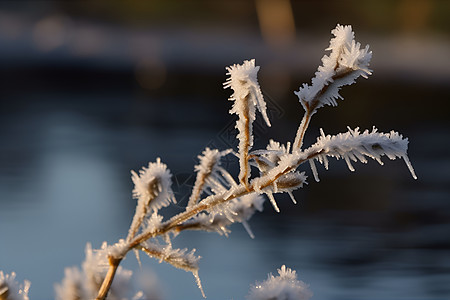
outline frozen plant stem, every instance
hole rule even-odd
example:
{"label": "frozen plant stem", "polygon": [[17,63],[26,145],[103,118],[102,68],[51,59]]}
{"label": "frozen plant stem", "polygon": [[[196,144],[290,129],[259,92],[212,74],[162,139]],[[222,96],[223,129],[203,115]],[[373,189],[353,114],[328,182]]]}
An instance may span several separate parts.
{"label": "frozen plant stem", "polygon": [[[303,85],[296,93],[305,112],[294,141],[284,145],[270,139],[266,148],[253,150],[253,124],[257,116],[263,118],[267,126],[271,126],[266,110],[266,105],[257,78],[259,68],[253,59],[226,68],[228,77],[223,87],[233,89],[230,99],[233,103],[230,113],[237,116],[236,127],[238,131],[237,138],[239,142],[237,149],[218,150],[206,148],[199,157],[199,164],[194,167],[197,176],[185,210],[164,221],[159,210],[176,202],[172,189],[172,176],[167,166],[158,159],[138,172],[131,171],[134,185],[133,195],[137,200],[136,211],[130,226],[127,237],[110,246],[104,243],[101,249],[93,251],[88,244],[82,273],[76,269],[66,270],[66,278],[58,288],[59,300],[89,299],[104,300],[109,295],[115,299],[127,299],[122,286],[117,287],[115,278],[127,283],[132,273],[123,270],[119,265],[130,251],[134,251],[138,259],[140,253],[192,273],[203,296],[205,297],[198,274],[200,257],[195,255],[195,250],[173,248],[172,239],[184,230],[202,230],[227,235],[231,224],[241,222],[253,238],[247,222],[255,212],[263,210],[264,194],[268,198],[276,211],[280,211],[274,196],[278,193],[287,193],[295,204],[293,192],[307,183],[305,173],[296,170],[308,161],[315,179],[319,181],[315,162],[322,163],[328,170],[329,158],[343,159],[350,170],[355,171],[352,162],[366,163],[370,157],[382,164],[382,155],[390,159],[403,158],[413,178],[417,178],[407,156],[408,140],[396,132],[380,133],[376,129],[361,131],[357,128],[335,135],[326,135],[322,129],[316,143],[304,149],[302,148],[305,135],[313,115],[324,105],[336,106],[340,88],[354,83],[359,76],[367,78],[372,72],[368,67],[372,55],[367,46],[361,50],[359,43],[355,42],[352,27],[339,25],[331,32],[334,36],[330,42],[330,53],[322,58],[323,65],[319,67],[310,85]],[[234,153],[239,159],[240,170],[237,179],[220,165],[223,157]],[[284,267],[279,271],[282,278],[296,281],[295,273]],[[141,293],[129,298],[140,299]]]}
{"label": "frozen plant stem", "polygon": [[[165,221],[159,210],[176,202],[172,188],[172,176],[168,168],[159,158],[137,172],[132,171],[133,196],[137,201],[136,210],[126,237],[111,246],[104,242],[100,249],[93,250],[89,242],[86,247],[86,257],[81,270],[75,267],[66,269],[62,283],[56,286],[57,300],[128,299],[139,300],[146,296],[143,292],[133,293],[130,282],[132,272],[121,268],[120,263],[130,251],[134,251],[139,261],[140,253],[192,273],[204,298],[205,296],[198,274],[200,257],[195,255],[195,250],[173,248],[172,239],[185,230],[199,230],[216,232],[228,236],[230,224],[241,223],[253,238],[248,221],[256,211],[262,211],[266,195],[276,212],[281,212],[273,194],[287,193],[295,204],[293,191],[307,184],[305,172],[296,171],[303,164],[308,162],[315,179],[319,181],[316,161],[328,169],[330,157],[344,160],[350,171],[354,171],[353,162],[366,163],[370,157],[383,165],[382,156],[392,159],[402,158],[414,179],[418,179],[407,156],[408,139],[396,132],[380,133],[374,126],[371,131],[348,128],[347,132],[327,136],[322,129],[316,142],[303,150],[304,137],[312,117],[322,106],[329,105],[336,106],[341,87],[353,84],[359,76],[366,78],[372,73],[369,67],[372,54],[367,46],[361,49],[350,26],[337,25],[331,33],[335,36],[330,40],[329,55],[325,55],[310,85],[304,84],[296,93],[305,112],[294,140],[285,144],[270,140],[265,149],[253,150],[253,123],[256,119],[257,110],[267,126],[271,126],[267,113],[266,105],[257,78],[259,68],[253,59],[226,68],[228,77],[223,87],[233,89],[230,99],[233,103],[230,113],[237,116],[236,127],[238,131],[237,138],[239,142],[237,149],[218,150],[206,148],[199,157],[199,163],[194,169],[197,175],[188,203],[184,211]],[[311,294],[304,283],[298,281],[295,272],[283,266],[277,277],[271,276],[266,282],[254,287],[250,299],[309,299]],[[0,270],[0,298],[28,300],[29,281],[20,286],[14,281],[15,274],[5,274]],[[240,169],[237,179],[220,165],[224,156],[235,154],[239,160]]]}
{"label": "frozen plant stem", "polygon": [[106,297],[111,287],[114,277],[122,259],[112,258],[114,257],[110,257],[108,258],[109,262],[109,268],[105,278],[99,290],[96,300],[104,300]]}
{"label": "frozen plant stem", "polygon": [[[374,128],[371,132],[367,130],[361,133],[358,128],[333,136],[322,133],[315,144],[302,151],[304,136],[313,115],[324,105],[337,105],[336,99],[342,98],[338,92],[342,86],[352,84],[360,76],[366,77],[372,73],[368,68],[372,53],[368,51],[368,46],[361,50],[360,44],[355,42],[351,27],[338,25],[332,32],[335,36],[330,43],[331,54],[322,58],[323,65],[319,67],[310,87],[304,84],[296,94],[305,112],[290,151],[289,143],[285,146],[271,141],[265,150],[250,151],[253,144],[252,124],[256,117],[256,109],[260,112],[267,125],[271,126],[266,111],[266,106],[257,79],[258,68],[253,60],[246,61],[241,65],[227,67],[229,77],[224,84],[224,88],[232,88],[234,92],[230,99],[234,103],[230,112],[239,116],[236,125],[239,140],[238,153],[240,167],[239,184],[235,182],[232,176],[220,166],[220,159],[231,152],[206,149],[200,157],[200,164],[196,166],[197,178],[185,211],[164,222],[158,213],[158,209],[174,201],[171,189],[170,171],[159,160],[140,171],[139,175],[133,172],[134,194],[138,200],[137,208],[126,242],[113,255],[109,255],[109,269],[102,284],[96,300],[105,299],[121,261],[130,250],[142,251],[150,256],[191,272],[196,276],[200,288],[197,260],[192,251],[188,256],[185,250],[173,249],[170,240],[169,233],[175,235],[184,230],[207,230],[227,234],[227,226],[234,222],[240,222],[247,225],[246,221],[258,207],[258,194],[267,194],[275,210],[280,211],[272,193],[287,192],[295,202],[292,191],[302,186],[306,181],[306,175],[295,170],[306,161],[310,163],[314,176],[318,182],[317,169],[313,161],[317,160],[328,168],[328,157],[344,158],[350,170],[354,170],[351,161],[367,162],[368,157],[382,163],[381,156],[386,156],[391,159],[399,157],[404,159],[414,179],[416,176],[406,154],[408,141],[396,132],[386,134],[380,133]],[[259,176],[251,176],[251,164],[259,168]],[[160,245],[155,239],[162,235],[166,241],[166,245]],[[242,199],[254,196],[247,202]]]}
{"label": "frozen plant stem", "polygon": [[[331,83],[323,86],[321,90],[320,89],[310,102],[304,102],[305,113],[303,117],[297,132],[294,142],[293,147],[293,151],[298,150],[296,149],[301,149],[305,133],[310,123],[311,118],[315,113],[319,106],[322,102],[321,97],[323,97],[326,93],[330,87]],[[347,76],[351,75],[353,69],[348,69],[339,74],[335,74],[335,75],[331,77],[331,82],[335,82],[337,80],[345,78]],[[340,65],[337,62],[335,69]]]}

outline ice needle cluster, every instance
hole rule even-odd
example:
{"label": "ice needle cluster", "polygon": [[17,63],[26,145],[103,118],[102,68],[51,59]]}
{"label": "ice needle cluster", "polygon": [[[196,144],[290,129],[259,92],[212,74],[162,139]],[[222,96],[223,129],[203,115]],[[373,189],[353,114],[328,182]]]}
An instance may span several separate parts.
{"label": "ice needle cluster", "polygon": [[326,50],[332,51],[329,55],[325,55],[322,59],[323,66],[319,66],[311,85],[305,84],[295,93],[299,98],[300,102],[305,110],[311,109],[315,110],[325,105],[337,105],[336,99],[343,99],[338,93],[341,87],[345,85],[352,85],[359,76],[366,78],[373,73],[369,68],[369,65],[372,55],[368,45],[361,49],[360,43],[354,40],[354,33],[351,26],[346,26],[339,25],[331,32],[335,36],[330,42],[330,46]]}
{"label": "ice needle cluster", "polygon": [[239,115],[236,125],[238,130],[240,166],[239,180],[247,186],[250,175],[250,167],[248,163],[248,155],[249,151],[253,145],[253,123],[256,118],[256,109],[258,109],[267,125],[271,126],[266,110],[266,105],[257,78],[257,74],[259,70],[259,66],[255,66],[255,59],[244,61],[243,65],[233,65],[226,68],[230,77],[227,80],[224,84],[224,88],[231,88],[234,92],[230,98],[234,103],[230,113]]}
{"label": "ice needle cluster", "polygon": [[3,271],[0,271],[0,300],[29,300],[28,294],[31,283],[25,280],[23,284],[18,283],[15,279],[16,275],[13,271],[11,274],[4,274]]}
{"label": "ice needle cluster", "polygon": [[278,271],[278,276],[269,275],[267,280],[261,283],[258,283],[250,289],[250,293],[247,297],[248,300],[307,300],[312,297],[312,293],[309,289],[308,285],[302,281],[298,280],[296,272],[283,265]]}
{"label": "ice needle cluster", "polygon": [[[65,268],[65,276],[62,282],[55,286],[56,300],[69,300],[73,299],[86,300],[95,299],[100,288],[107,274],[110,265],[109,261],[110,257],[116,256],[123,251],[121,249],[125,244],[125,240],[121,240],[116,244],[109,247],[105,241],[99,249],[93,250],[90,243],[87,243],[85,253],[86,257],[82,265],[81,271],[78,267]],[[141,291],[136,291],[131,281],[132,271],[124,269],[119,266],[116,271],[115,278],[108,295],[108,299],[115,300],[129,299],[131,300],[146,299]]]}
{"label": "ice needle cluster", "polygon": [[[130,289],[131,272],[122,269],[119,265],[129,252],[143,253],[157,260],[192,273],[203,296],[205,296],[199,278],[199,257],[195,253],[195,249],[178,248],[173,241],[177,235],[186,230],[202,230],[227,235],[233,223],[242,223],[253,238],[248,222],[256,211],[262,211],[266,195],[276,211],[280,211],[274,194],[287,193],[296,204],[293,192],[308,183],[306,173],[297,169],[305,163],[309,164],[315,179],[319,181],[316,162],[322,163],[328,170],[329,158],[343,159],[350,170],[354,171],[353,163],[358,162],[366,163],[368,159],[373,159],[382,164],[382,156],[392,159],[400,158],[404,160],[413,178],[417,177],[407,155],[408,139],[396,132],[382,133],[375,128],[361,132],[358,128],[334,135],[326,135],[323,130],[313,145],[303,149],[303,139],[312,117],[324,105],[337,106],[337,99],[343,99],[339,92],[343,86],[353,84],[360,76],[367,78],[371,73],[369,66],[372,55],[368,46],[361,48],[360,43],[355,41],[351,26],[338,26],[332,30],[333,37],[327,50],[331,52],[322,58],[322,63],[309,85],[305,83],[296,93],[305,112],[294,139],[283,144],[272,140],[262,149],[253,149],[253,126],[257,110],[267,125],[271,126],[267,113],[267,107],[259,85],[257,76],[259,69],[253,58],[226,68],[228,77],[223,88],[231,88],[233,92],[230,98],[233,103],[230,113],[237,116],[236,121],[238,148],[222,150],[206,148],[198,158],[199,162],[194,168],[196,179],[186,207],[183,211],[165,220],[160,210],[176,201],[172,188],[172,176],[167,166],[158,159],[137,172],[132,171],[133,195],[137,202],[135,213],[130,226],[127,237],[110,246],[104,243],[100,249],[94,251],[88,243],[86,250],[86,258],[81,270],[77,268],[66,269],[64,281],[56,287],[57,299],[71,300],[96,299],[137,299],[150,296]],[[306,285],[298,280],[295,272],[284,266],[279,270],[279,276],[269,276],[268,280],[252,288],[249,300],[269,299],[298,300],[310,299],[311,294]],[[26,300],[29,286],[27,282],[21,287],[14,282],[15,274],[7,275],[0,273],[0,299]],[[222,161],[228,154],[238,157],[240,167],[239,174],[233,174],[222,166]]]}

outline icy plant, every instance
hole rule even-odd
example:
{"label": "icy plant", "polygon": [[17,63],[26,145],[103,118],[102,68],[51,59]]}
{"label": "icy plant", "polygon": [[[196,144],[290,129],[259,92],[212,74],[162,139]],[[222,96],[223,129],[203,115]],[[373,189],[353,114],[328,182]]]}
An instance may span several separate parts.
{"label": "icy plant", "polygon": [[269,275],[267,280],[252,287],[247,298],[249,300],[309,300],[312,296],[312,292],[309,290],[308,285],[303,282],[298,280],[296,272],[283,265],[278,271],[278,276]]}
{"label": "icy plant", "polygon": [[[125,243],[121,239],[116,245],[108,247],[105,241],[100,250],[93,250],[88,242],[85,252],[86,257],[82,265],[82,271],[75,267],[65,269],[65,277],[61,284],[55,285],[56,297],[57,300],[77,299],[95,299],[99,289],[108,271],[110,256],[114,256],[116,251]],[[115,276],[114,284],[110,287],[110,291],[107,298],[113,300],[132,299],[141,299],[142,292],[135,293],[130,280],[132,275],[132,271],[118,267]]]}
{"label": "icy plant", "polygon": [[30,286],[30,282],[25,280],[24,284],[19,284],[15,279],[16,275],[13,271],[11,274],[4,274],[3,271],[0,271],[0,300],[6,299],[11,300],[29,300],[28,293]]}
{"label": "icy plant", "polygon": [[[227,235],[231,224],[242,223],[253,238],[253,235],[247,222],[256,211],[262,211],[265,194],[276,211],[280,212],[274,194],[287,192],[295,204],[293,191],[302,187],[307,181],[306,173],[297,170],[304,162],[309,164],[315,179],[319,181],[316,162],[322,163],[328,170],[329,158],[344,159],[350,170],[355,171],[352,162],[366,162],[370,158],[382,163],[382,155],[390,159],[403,158],[414,179],[416,176],[407,156],[408,140],[396,132],[380,133],[375,129],[360,131],[358,127],[336,135],[327,135],[321,130],[317,142],[303,149],[303,139],[312,117],[321,108],[326,105],[336,106],[342,86],[353,84],[359,76],[366,78],[373,72],[368,68],[372,53],[367,46],[363,48],[355,41],[351,26],[338,25],[332,32],[333,36],[328,49],[330,53],[322,58],[322,63],[310,85],[304,84],[296,94],[305,112],[294,140],[285,144],[270,140],[265,149],[253,149],[253,126],[258,110],[268,127],[270,122],[266,112],[266,104],[257,79],[259,69],[254,60],[246,60],[240,65],[233,65],[226,68],[228,77],[223,87],[234,90],[230,98],[233,103],[230,113],[237,115],[238,149],[219,150],[206,148],[199,157],[199,164],[195,166],[196,180],[185,210],[165,220],[160,213],[161,209],[176,202],[171,186],[171,174],[167,166],[158,159],[138,172],[132,171],[133,195],[137,201],[136,210],[127,237],[112,245],[103,244],[101,249],[94,250],[88,245],[82,269],[74,268],[66,269],[66,277],[56,288],[57,298],[70,300],[84,299],[138,299],[147,295],[131,292],[130,285],[131,272],[122,269],[119,265],[129,252],[133,251],[138,259],[141,252],[160,261],[192,273],[203,296],[203,292],[198,272],[200,257],[195,254],[195,250],[180,249],[173,246],[172,239],[185,230],[202,230]],[[295,272],[283,266],[276,277],[270,275],[267,281],[252,288],[249,299],[308,299],[311,295],[305,284],[297,279]],[[26,299],[27,283],[23,289],[12,288],[11,277],[4,277],[2,272],[1,279],[8,284],[0,285],[0,292],[9,293],[5,298],[2,293],[0,299]],[[228,155],[235,155],[239,158],[240,171],[237,178],[221,165],[221,160]],[[22,298],[11,295],[13,291]]]}

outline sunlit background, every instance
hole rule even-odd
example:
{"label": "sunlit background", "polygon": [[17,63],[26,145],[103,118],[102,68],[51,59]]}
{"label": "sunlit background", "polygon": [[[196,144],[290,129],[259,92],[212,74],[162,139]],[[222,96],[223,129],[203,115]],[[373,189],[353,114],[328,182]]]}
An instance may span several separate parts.
{"label": "sunlit background", "polygon": [[[352,24],[358,41],[373,49],[373,76],[341,91],[345,99],[336,108],[325,107],[315,116],[306,137],[306,145],[314,142],[320,128],[331,134],[346,131],[346,127],[377,128],[385,132],[394,129],[410,138],[409,154],[419,179],[414,181],[402,161],[389,161],[382,167],[375,163],[357,164],[355,173],[350,172],[343,161],[332,161],[329,172],[319,166],[320,184],[310,178],[308,187],[295,193],[300,203],[295,206],[286,198],[280,197],[281,214],[276,214],[267,202],[264,211],[250,221],[256,237],[253,241],[239,225],[235,225],[229,238],[210,233],[186,232],[175,239],[175,246],[193,248],[201,255],[200,274],[208,299],[244,299],[250,285],[263,280],[283,264],[297,270],[301,279],[310,284],[315,299],[420,299],[433,300],[450,298],[450,23],[450,0],[406,1],[269,1],[120,1],[0,1],[0,270],[17,273],[18,280],[31,280],[31,299],[44,300],[54,298],[53,285],[64,277],[64,267],[80,265],[84,258],[84,247],[88,241],[98,248],[103,240],[112,243],[125,236],[134,211],[129,170],[137,170],[159,156],[172,170],[179,206],[165,213],[176,213],[186,203],[198,154],[206,147],[235,147],[234,116],[228,115],[230,91],[221,88],[225,78],[225,66],[253,58],[260,67],[259,78],[270,112],[272,128],[268,129],[256,122],[255,147],[263,147],[271,137],[283,143],[292,141],[303,112],[293,91],[313,77],[336,24]],[[157,274],[165,299],[201,299],[191,274],[143,257],[143,270]],[[140,273],[135,257],[129,255],[123,265]],[[237,161],[231,160],[224,164],[236,174]]]}

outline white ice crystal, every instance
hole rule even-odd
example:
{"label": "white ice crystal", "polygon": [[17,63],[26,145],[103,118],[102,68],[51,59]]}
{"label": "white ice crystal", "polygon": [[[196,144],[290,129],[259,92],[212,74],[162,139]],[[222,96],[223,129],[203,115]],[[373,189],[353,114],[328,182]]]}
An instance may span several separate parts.
{"label": "white ice crystal", "polygon": [[372,72],[369,68],[369,64],[373,53],[370,51],[368,46],[362,49],[360,43],[355,42],[353,32],[351,26],[343,26],[338,24],[336,28],[331,31],[335,37],[330,41],[330,46],[325,50],[331,50],[331,54],[323,56],[322,61],[323,65],[319,67],[310,85],[305,84],[295,93],[306,111],[312,110],[312,114],[319,108],[325,105],[330,105],[337,106],[336,100],[343,98],[339,95],[339,91],[342,86],[353,84],[359,76],[368,77]]}
{"label": "white ice crystal", "polygon": [[250,158],[255,162],[254,165],[260,170],[261,174],[264,174],[277,165],[281,157],[289,153],[290,149],[290,143],[288,142],[286,146],[279,143],[273,140],[270,140],[268,146],[267,144],[266,150],[255,150],[250,153]]}
{"label": "white ice crystal", "polygon": [[142,224],[144,219],[151,216],[153,212],[157,211],[162,207],[166,207],[171,203],[175,203],[176,201],[171,188],[172,183],[171,176],[172,176],[166,165],[161,162],[159,157],[155,163],[149,163],[147,168],[143,167],[138,174],[132,170],[132,180],[135,186],[133,192],[134,197],[138,200],[134,217],[128,234],[127,241],[134,237]]}
{"label": "white ice crystal", "polygon": [[280,164],[272,169],[264,175],[258,178],[256,178],[252,181],[252,185],[257,193],[263,194],[263,193],[267,195],[272,205],[276,212],[281,212],[272,193],[278,193],[287,192],[294,204],[298,203],[297,202],[294,197],[292,192],[297,189],[303,187],[303,184],[307,183],[306,181],[307,177],[304,172],[289,171],[284,174],[280,176],[277,176],[283,168],[283,166],[287,166],[289,164],[285,161],[295,161],[294,155],[286,155],[280,160]]}
{"label": "white ice crystal", "polygon": [[[392,131],[389,133],[381,133],[374,127],[370,133],[367,129],[362,134],[357,127],[353,130],[349,128],[348,132],[332,136],[323,134],[325,133],[321,129],[321,135],[315,144],[304,152],[317,154],[313,157],[328,168],[328,161],[327,156],[338,158],[343,158],[346,162],[350,170],[355,171],[350,161],[366,163],[367,161],[366,157],[371,158],[382,164],[381,157],[386,156],[390,159],[402,158],[405,162],[413,178],[417,180],[417,177],[407,155],[408,143],[408,139],[403,137],[399,133]],[[317,178],[317,171],[314,165],[313,170]],[[311,166],[315,164],[310,160]]]}
{"label": "white ice crystal", "polygon": [[309,289],[309,286],[302,281],[298,280],[296,272],[283,265],[278,271],[278,276],[269,275],[267,280],[261,283],[258,283],[250,289],[249,295],[247,297],[248,300],[307,300],[312,297],[312,293]]}
{"label": "white ice crystal", "polygon": [[64,273],[64,277],[61,284],[55,284],[55,292],[57,300],[63,300],[88,299],[90,295],[87,295],[87,292],[84,286],[84,279],[83,275],[80,270],[76,267],[69,268],[65,268]]}
{"label": "white ice crystal", "polygon": [[5,300],[29,300],[28,294],[30,286],[31,285],[29,281],[25,280],[23,284],[18,283],[15,279],[16,275],[13,271],[11,274],[4,274],[3,271],[0,271],[0,299]]}
{"label": "white ice crystal", "polygon": [[188,271],[192,272],[198,270],[198,262],[201,257],[195,255],[195,249],[189,252],[187,248],[183,249],[173,248],[171,243],[163,245],[158,243],[154,242],[147,241],[141,245],[148,250],[146,253],[160,260],[160,262],[165,261],[169,263],[178,268]]}
{"label": "white ice crystal", "polygon": [[159,243],[147,241],[147,242],[142,243],[142,247],[146,254],[152,257],[159,259],[160,262],[167,262],[175,267],[192,273],[195,278],[197,285],[201,292],[203,297],[206,298],[205,294],[203,290],[198,272],[198,262],[201,257],[195,255],[195,248],[188,253],[188,249],[181,249],[173,248],[171,243],[164,245],[160,245]]}
{"label": "white ice crystal", "polygon": [[265,200],[262,196],[255,193],[253,193],[233,199],[226,203],[215,206],[207,212],[203,212],[198,214],[194,217],[183,224],[186,228],[198,230],[213,231],[227,236],[230,231],[228,227],[234,223],[242,223],[252,239],[254,236],[247,222],[256,211],[263,211],[263,204]]}
{"label": "white ice crystal", "polygon": [[[82,266],[81,272],[77,267],[65,268],[65,276],[61,284],[55,286],[56,300],[88,300],[95,299],[108,270],[109,266],[109,257],[112,255],[118,255],[122,254],[125,243],[122,239],[116,245],[108,246],[105,241],[100,249],[93,250],[91,244],[87,243],[85,252],[86,256]],[[115,278],[108,295],[108,299],[117,300],[138,299],[134,296],[141,294],[133,291],[133,285],[130,280],[132,275],[132,271],[126,270],[119,266],[116,272]]]}
{"label": "white ice crystal", "polygon": [[133,193],[134,197],[148,206],[153,210],[157,210],[163,207],[167,206],[171,203],[176,202],[171,187],[172,183],[171,176],[172,176],[166,165],[162,163],[158,157],[156,163],[149,163],[147,168],[143,167],[139,172],[139,174],[131,170],[132,175],[132,179],[135,186]]}
{"label": "white ice crystal", "polygon": [[234,103],[230,113],[239,115],[236,126],[239,132],[237,136],[239,143],[239,155],[240,171],[239,178],[242,183],[248,186],[248,180],[250,176],[250,170],[248,154],[253,145],[253,123],[256,117],[256,108],[259,110],[268,126],[271,126],[267,115],[265,102],[257,80],[257,73],[260,67],[255,65],[255,59],[244,61],[243,65],[233,65],[226,68],[230,76],[224,84],[224,88],[232,88],[234,92],[230,98]]}
{"label": "white ice crystal", "polygon": [[189,208],[196,204],[202,194],[202,193],[213,194],[222,192],[232,186],[236,186],[237,185],[234,179],[226,170],[221,167],[221,158],[233,152],[231,149],[220,151],[216,149],[212,149],[206,148],[201,155],[198,156],[200,163],[194,167],[197,174],[196,180],[187,207]]}
{"label": "white ice crystal", "polygon": [[[234,92],[230,99],[238,102],[249,94],[253,106],[256,106],[262,115],[267,125],[271,126],[266,110],[266,105],[257,78],[257,74],[260,67],[255,65],[255,58],[250,60],[245,60],[242,65],[235,64],[225,68],[229,72],[225,74],[230,76],[224,84],[224,88],[232,88]],[[241,107],[237,107],[232,110],[233,113],[237,110],[246,109]],[[239,106],[237,103],[235,106]]]}

